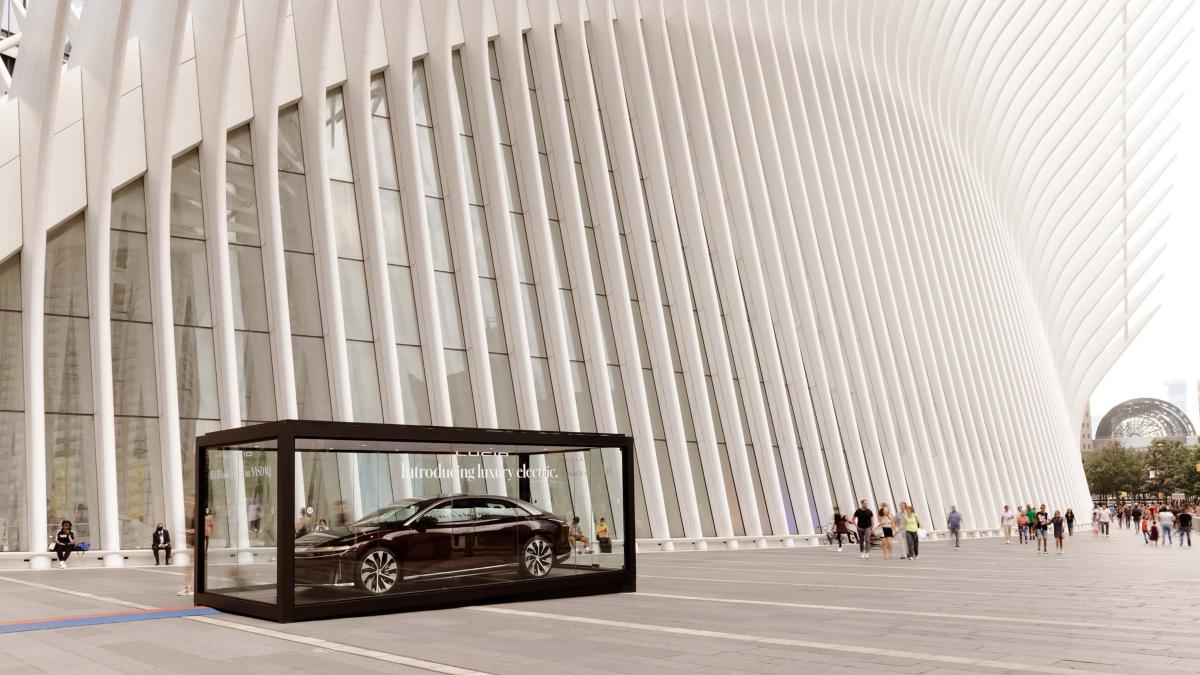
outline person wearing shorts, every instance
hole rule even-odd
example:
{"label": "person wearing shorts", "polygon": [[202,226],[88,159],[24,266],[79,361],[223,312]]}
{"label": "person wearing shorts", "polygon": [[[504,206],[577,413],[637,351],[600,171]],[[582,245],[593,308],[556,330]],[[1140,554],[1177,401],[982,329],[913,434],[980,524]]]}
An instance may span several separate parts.
{"label": "person wearing shorts", "polygon": [[881,544],[884,560],[892,558],[892,545],[894,540],[895,520],[891,513],[888,504],[881,504],[878,515],[878,521],[881,533]]}
{"label": "person wearing shorts", "polygon": [[1048,531],[1050,523],[1050,517],[1044,503],[1036,513],[1034,522],[1037,547],[1035,552],[1042,552],[1048,555]]}

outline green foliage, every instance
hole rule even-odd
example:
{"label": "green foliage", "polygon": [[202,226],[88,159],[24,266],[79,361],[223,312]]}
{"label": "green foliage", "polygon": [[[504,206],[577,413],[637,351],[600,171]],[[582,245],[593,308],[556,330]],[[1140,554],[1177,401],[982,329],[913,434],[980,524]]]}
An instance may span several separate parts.
{"label": "green foliage", "polygon": [[1084,456],[1084,468],[1090,491],[1097,495],[1115,495],[1121,492],[1140,492],[1145,482],[1146,473],[1143,453],[1133,449],[1124,447],[1114,442],[1093,451]]}
{"label": "green foliage", "polygon": [[1164,438],[1159,438],[1152,441],[1145,452],[1145,462],[1146,474],[1145,491],[1154,494],[1162,492],[1165,496],[1177,491],[1195,494],[1194,490],[1197,477],[1195,468],[1196,454],[1195,449],[1184,446],[1181,442]]}

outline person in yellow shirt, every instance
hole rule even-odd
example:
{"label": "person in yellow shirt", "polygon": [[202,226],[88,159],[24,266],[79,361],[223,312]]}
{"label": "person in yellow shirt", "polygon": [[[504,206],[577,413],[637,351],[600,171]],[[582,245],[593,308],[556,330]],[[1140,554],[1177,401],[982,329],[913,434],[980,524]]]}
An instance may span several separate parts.
{"label": "person in yellow shirt", "polygon": [[595,536],[602,552],[611,552],[611,537],[608,525],[603,517],[601,517],[595,528]]}
{"label": "person in yellow shirt", "polygon": [[910,506],[903,515],[903,520],[909,548],[909,560],[918,560],[918,548],[919,540],[918,531],[920,527],[919,519],[914,509]]}

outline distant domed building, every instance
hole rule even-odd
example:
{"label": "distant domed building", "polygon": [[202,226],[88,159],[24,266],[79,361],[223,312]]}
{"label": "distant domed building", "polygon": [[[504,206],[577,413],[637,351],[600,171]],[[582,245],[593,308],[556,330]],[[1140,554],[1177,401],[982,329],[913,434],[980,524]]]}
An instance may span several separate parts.
{"label": "distant domed building", "polygon": [[1177,406],[1164,400],[1151,398],[1137,398],[1125,401],[1111,408],[1104,416],[1098,425],[1093,447],[1099,448],[1111,442],[1119,442],[1122,446],[1144,448],[1155,438],[1168,438],[1190,444],[1196,443],[1196,432],[1187,415]]}

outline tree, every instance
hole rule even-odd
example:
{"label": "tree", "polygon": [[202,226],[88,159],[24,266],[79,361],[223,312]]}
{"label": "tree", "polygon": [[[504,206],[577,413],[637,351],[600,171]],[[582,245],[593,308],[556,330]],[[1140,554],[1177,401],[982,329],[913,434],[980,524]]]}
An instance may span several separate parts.
{"label": "tree", "polygon": [[1193,487],[1192,483],[1195,473],[1195,455],[1192,449],[1188,448],[1178,441],[1166,438],[1153,439],[1145,453],[1146,476],[1145,491],[1151,493],[1162,493],[1166,495],[1176,491],[1188,491]]}
{"label": "tree", "polygon": [[1121,492],[1135,492],[1141,489],[1145,481],[1145,467],[1142,454],[1135,450],[1124,447],[1114,442],[1088,453],[1084,458],[1084,468],[1089,487],[1092,493],[1098,495],[1114,495]]}

